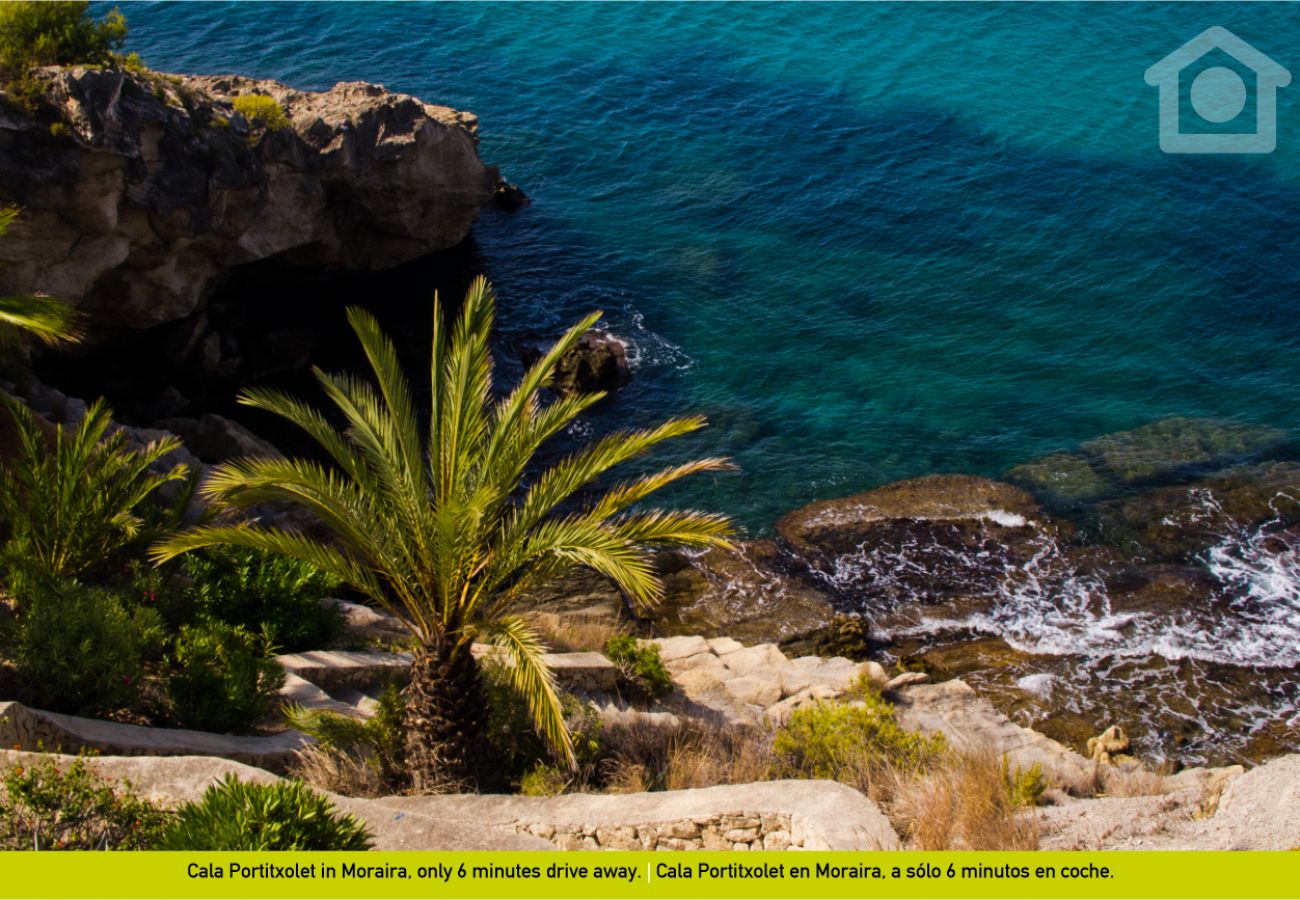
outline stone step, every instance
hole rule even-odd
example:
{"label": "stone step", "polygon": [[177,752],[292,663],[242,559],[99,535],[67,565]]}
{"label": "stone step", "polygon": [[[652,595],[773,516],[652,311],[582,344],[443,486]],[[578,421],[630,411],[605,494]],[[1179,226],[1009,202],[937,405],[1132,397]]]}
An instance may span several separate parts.
{"label": "stone step", "polygon": [[17,702],[0,702],[0,746],[32,751],[40,750],[75,754],[87,749],[122,756],[207,756],[224,758],[275,771],[284,771],[297,751],[313,741],[296,730],[272,735],[228,735],[176,729],[139,726],[31,709]]}
{"label": "stone step", "polygon": [[382,683],[406,680],[413,660],[412,654],[380,651],[358,651],[318,650],[278,656],[276,660],[287,672],[311,683],[328,693],[346,689],[361,689]]}

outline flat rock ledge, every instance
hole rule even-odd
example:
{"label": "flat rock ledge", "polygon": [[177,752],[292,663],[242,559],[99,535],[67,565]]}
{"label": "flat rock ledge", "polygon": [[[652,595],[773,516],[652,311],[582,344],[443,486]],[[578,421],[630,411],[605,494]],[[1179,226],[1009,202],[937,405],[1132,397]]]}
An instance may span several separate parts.
{"label": "flat rock ledge", "polygon": [[228,735],[185,730],[139,726],[31,709],[17,702],[0,702],[0,746],[32,751],[45,750],[75,754],[87,749],[116,756],[160,757],[175,756],[219,757],[271,770],[284,771],[296,752],[312,741],[297,731],[263,736]]}
{"label": "flat rock ledge", "polygon": [[691,712],[729,726],[751,726],[783,723],[795,709],[844,695],[863,672],[882,690],[889,684],[882,666],[873,662],[857,663],[845,658],[803,657],[789,660],[774,643],[746,646],[731,638],[704,638],[695,635],[653,639],[673,680],[693,708]]}
{"label": "flat rock ledge", "polygon": [[913,684],[900,687],[892,693],[897,721],[906,729],[927,733],[941,732],[954,748],[971,752],[988,751],[1008,758],[1012,765],[1028,770],[1037,764],[1054,782],[1066,784],[1086,784],[1095,778],[1095,763],[1056,741],[1028,728],[1017,725],[982,698],[965,682],[955,679],[937,684]]}

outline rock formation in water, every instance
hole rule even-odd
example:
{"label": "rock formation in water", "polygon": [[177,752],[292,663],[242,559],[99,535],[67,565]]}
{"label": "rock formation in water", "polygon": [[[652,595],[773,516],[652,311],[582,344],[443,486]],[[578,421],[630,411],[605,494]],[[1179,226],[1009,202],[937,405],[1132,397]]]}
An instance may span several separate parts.
{"label": "rock formation in water", "polygon": [[[79,67],[40,71],[48,103],[32,115],[0,92],[0,204],[20,205],[24,214],[0,250],[0,293],[41,290],[64,298],[91,314],[98,329],[141,329],[184,318],[200,309],[214,280],[232,267],[273,257],[289,263],[357,269],[386,268],[460,243],[498,183],[497,171],[479,160],[475,116],[364,83],[342,83],[323,93],[298,91],[278,83],[238,77],[165,76],[155,73]],[[277,101],[287,122],[250,120],[236,110],[236,98],[259,93]]]}

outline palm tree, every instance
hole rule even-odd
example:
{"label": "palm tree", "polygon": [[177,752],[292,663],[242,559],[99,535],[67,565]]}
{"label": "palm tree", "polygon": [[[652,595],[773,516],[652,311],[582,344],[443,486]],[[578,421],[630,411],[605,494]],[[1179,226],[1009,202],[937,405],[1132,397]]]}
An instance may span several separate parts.
{"label": "palm tree", "polygon": [[[49,344],[80,340],[76,314],[71,307],[59,300],[42,294],[32,295],[0,296],[0,341],[13,340],[15,333],[28,333]],[[18,215],[18,211],[11,207],[0,208],[0,239],[4,236]]]}
{"label": "palm tree", "polygon": [[619,432],[595,442],[531,477],[530,463],[541,446],[603,397],[598,393],[562,397],[543,405],[540,395],[560,359],[600,317],[596,312],[574,326],[528,370],[514,390],[494,400],[489,339],[495,315],[495,293],[482,277],[474,281],[449,336],[435,295],[428,425],[423,429],[392,343],[366,311],[350,308],[347,317],[365,352],[377,383],[314,370],[320,384],[348,425],[340,433],[314,408],[278,390],[250,388],[239,397],[242,404],[277,414],[306,431],[327,452],[331,466],[303,459],[257,458],[228,462],[214,469],[201,491],[231,511],[284,500],[311,511],[332,537],[328,540],[247,521],[197,527],[156,544],[153,556],[158,563],[197,548],[221,544],[268,550],[311,563],[354,588],[401,620],[420,643],[405,696],[406,764],[416,790],[475,781],[485,733],[486,701],[471,643],[482,639],[500,647],[513,688],[523,696],[539,731],[570,764],[574,754],[539,635],[518,613],[518,602],[531,586],[578,566],[587,566],[610,578],[638,604],[651,604],[662,594],[647,549],[657,545],[728,546],[732,527],[724,516],[693,512],[629,509],[665,485],[691,474],[728,468],[722,457],[697,460],[617,484],[591,500],[577,495],[602,474],[669,439],[702,428],[703,418],[682,418],[651,429]]}

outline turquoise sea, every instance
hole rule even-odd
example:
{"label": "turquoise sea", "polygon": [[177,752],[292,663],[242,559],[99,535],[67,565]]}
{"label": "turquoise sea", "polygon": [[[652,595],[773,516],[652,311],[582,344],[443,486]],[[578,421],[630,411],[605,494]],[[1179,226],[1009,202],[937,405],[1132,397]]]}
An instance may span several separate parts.
{"label": "turquoise sea", "polygon": [[[515,375],[520,343],[552,336],[593,307],[630,343],[635,378],[570,438],[686,412],[706,413],[714,426],[678,452],[732,455],[740,471],[681,485],[672,500],[733,514],[751,535],[770,535],[775,518],[797,506],[935,472],[999,476],[1011,467],[1100,436],[1172,417],[1212,417],[1300,432],[1300,82],[1279,90],[1276,152],[1264,155],[1167,155],[1159,149],[1157,89],[1143,81],[1145,69],[1212,25],[1224,26],[1284,66],[1300,68],[1300,7],[1287,4],[961,4],[127,3],[131,49],[162,71],[248,74],[321,90],[340,80],[367,80],[480,115],[481,155],[533,198],[519,212],[486,211],[464,249],[395,279],[351,280],[341,292],[372,307],[417,350],[426,340],[430,293],[485,271],[501,293],[500,363]],[[1122,720],[1156,753],[1191,762],[1257,759],[1300,744],[1300,532],[1279,521],[1223,530],[1194,561],[1193,592],[1147,608],[1076,566],[1072,549],[1046,540],[1028,565],[1009,566],[982,609],[954,622],[920,620],[912,639],[937,642],[994,636],[1021,655],[1015,665],[961,671],[1024,723],[1060,716],[1081,728]],[[877,598],[924,570],[939,592],[988,567],[987,553],[950,558],[910,544],[863,547],[836,560],[826,582],[878,627],[892,609]],[[242,299],[306,312],[323,335],[313,361],[328,367],[349,364],[339,296],[321,300],[321,281],[283,276]],[[1193,493],[1192,519],[1220,513],[1215,497]],[[1252,77],[1217,50],[1212,62]]]}
{"label": "turquoise sea", "polygon": [[[1226,417],[1300,431],[1300,87],[1280,90],[1278,151],[1268,156],[1168,156],[1157,144],[1157,91],[1143,81],[1144,69],[1210,25],[1224,25],[1285,65],[1300,66],[1300,7],[1283,4],[641,4],[125,3],[133,49],[163,71],[238,72],[320,89],[340,80],[370,80],[481,116],[481,155],[533,198],[519,214],[487,213],[474,232],[480,263],[501,291],[506,335],[550,334],[592,307],[606,310],[608,327],[634,342],[635,380],[593,426],[701,410],[716,424],[700,446],[735,456],[741,471],[685,487],[679,498],[734,514],[755,534],[793,506],[935,471],[989,474],[1088,438],[1174,415]],[[375,304],[424,304],[424,297],[373,298]]]}

